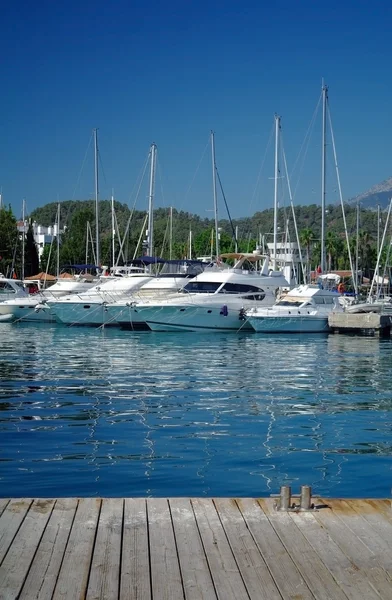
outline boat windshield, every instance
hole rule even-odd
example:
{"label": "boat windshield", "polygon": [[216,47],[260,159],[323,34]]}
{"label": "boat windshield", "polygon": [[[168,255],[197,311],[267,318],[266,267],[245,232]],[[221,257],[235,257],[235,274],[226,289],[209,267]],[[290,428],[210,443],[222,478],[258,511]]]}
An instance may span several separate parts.
{"label": "boat windshield", "polygon": [[22,285],[20,283],[14,282],[13,281],[13,285],[6,281],[1,281],[0,279],[0,295],[2,294],[6,294],[15,293],[20,290],[24,289]]}
{"label": "boat windshield", "polygon": [[219,288],[222,284],[222,282],[197,281],[190,281],[187,285],[183,287],[182,291],[185,293],[215,293]]}
{"label": "boat windshield", "polygon": [[301,306],[304,302],[303,300],[301,301],[293,301],[285,300],[281,300],[277,302],[276,301],[276,305],[282,306],[297,307]]}

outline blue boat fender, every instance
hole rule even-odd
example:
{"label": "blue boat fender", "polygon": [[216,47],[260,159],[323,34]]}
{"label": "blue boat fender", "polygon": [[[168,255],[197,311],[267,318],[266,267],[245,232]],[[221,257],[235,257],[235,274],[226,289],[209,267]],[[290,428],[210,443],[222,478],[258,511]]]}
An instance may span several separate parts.
{"label": "blue boat fender", "polygon": [[227,305],[224,305],[221,310],[220,313],[220,314],[224,316],[228,316],[228,309]]}

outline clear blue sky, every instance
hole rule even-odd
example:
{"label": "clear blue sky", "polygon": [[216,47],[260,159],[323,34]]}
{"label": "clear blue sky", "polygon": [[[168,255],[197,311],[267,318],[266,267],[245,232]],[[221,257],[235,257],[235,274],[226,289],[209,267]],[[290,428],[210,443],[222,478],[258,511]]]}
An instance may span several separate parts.
{"label": "clear blue sky", "polygon": [[[329,87],[329,97],[344,197],[351,197],[392,175],[391,131],[392,127],[391,50],[390,29],[392,10],[389,1],[285,0],[279,2],[233,1],[194,1],[142,2],[129,0],[66,2],[15,0],[3,4],[1,13],[0,120],[0,184],[5,204],[10,202],[17,217],[21,212],[22,198],[26,198],[28,211],[52,201],[93,197],[93,163],[91,146],[82,169],[93,127],[98,127],[101,158],[100,197],[108,197],[114,187],[116,199],[128,203],[152,141],[157,142],[159,161],[156,194],[156,206],[172,206],[208,217],[212,208],[211,164],[208,143],[210,129],[215,131],[218,168],[231,213],[237,218],[273,206],[273,145],[268,145],[275,112],[282,116],[282,129],[289,170],[294,166],[319,98],[322,76]],[[293,176],[297,204],[320,203],[321,117],[319,112],[299,181]],[[337,201],[330,144],[327,202]],[[145,183],[137,208],[147,208]],[[286,186],[282,186],[281,202],[287,201]],[[225,217],[221,201],[220,212]]]}

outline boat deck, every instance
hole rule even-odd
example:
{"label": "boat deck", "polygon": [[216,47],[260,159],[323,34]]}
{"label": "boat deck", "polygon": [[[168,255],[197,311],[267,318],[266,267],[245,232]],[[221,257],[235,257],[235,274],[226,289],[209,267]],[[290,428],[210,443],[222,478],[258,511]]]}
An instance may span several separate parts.
{"label": "boat deck", "polygon": [[146,599],[189,600],[198,599],[219,600],[266,599],[376,600],[392,598],[392,514],[390,500],[349,500],[313,499],[317,509],[304,512],[276,511],[274,499],[104,498],[62,498],[57,499],[0,499],[0,600],[23,599]]}

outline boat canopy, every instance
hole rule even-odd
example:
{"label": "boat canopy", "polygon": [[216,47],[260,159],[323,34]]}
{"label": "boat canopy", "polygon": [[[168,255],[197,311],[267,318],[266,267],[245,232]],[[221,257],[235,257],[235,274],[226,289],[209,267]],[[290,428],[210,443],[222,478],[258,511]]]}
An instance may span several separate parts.
{"label": "boat canopy", "polygon": [[158,257],[148,256],[143,256],[138,258],[131,261],[130,260],[131,264],[136,264],[134,265],[142,264],[149,265],[158,264],[162,264],[168,261]]}

